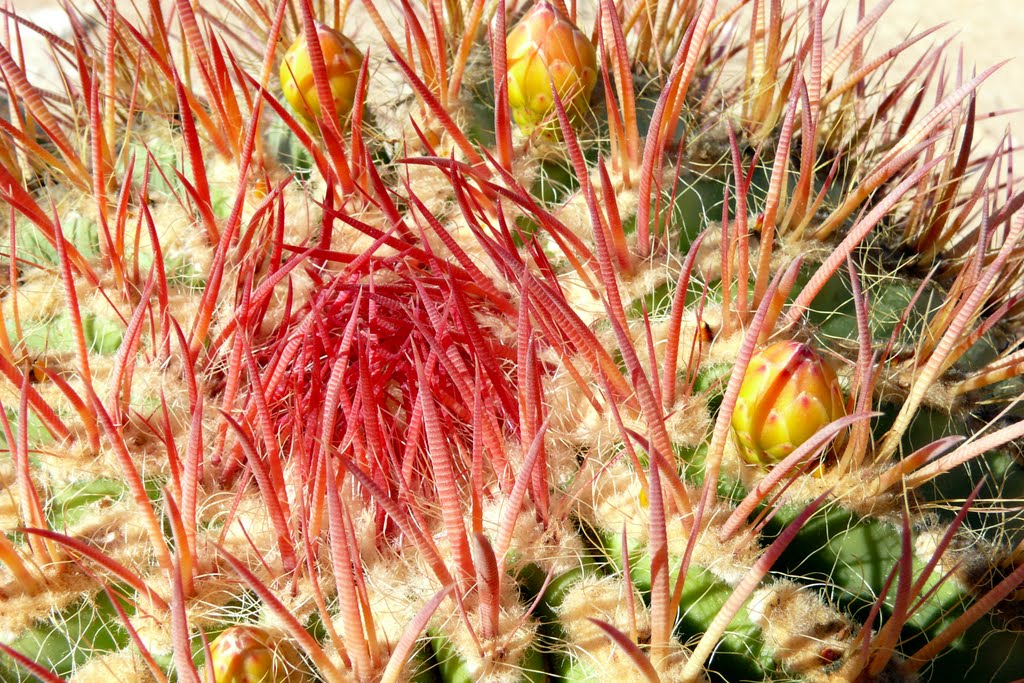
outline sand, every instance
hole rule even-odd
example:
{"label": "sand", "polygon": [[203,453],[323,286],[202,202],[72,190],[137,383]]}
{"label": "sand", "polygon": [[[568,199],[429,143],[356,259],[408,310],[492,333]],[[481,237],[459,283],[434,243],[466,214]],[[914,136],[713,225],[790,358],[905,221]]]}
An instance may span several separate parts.
{"label": "sand", "polygon": [[[1004,60],[1011,60],[992,76],[979,92],[978,103],[980,141],[983,146],[992,147],[1010,125],[1019,137],[1024,134],[1024,111],[1010,111],[1024,106],[1024,13],[1021,0],[896,0],[886,13],[876,39],[867,52],[869,56],[877,56],[915,32],[948,21],[948,25],[926,40],[928,45],[950,38],[949,60],[954,66],[962,53],[964,74],[982,70]],[[34,12],[60,7],[58,0],[13,0],[14,8],[20,12]],[[858,3],[848,0],[844,4],[851,13]],[[835,0],[832,7],[843,7],[844,0]],[[878,0],[866,2],[869,9],[877,5]],[[129,12],[130,2],[118,0]],[[784,7],[794,7],[793,0],[786,0]],[[39,22],[52,27],[51,20]],[[212,6],[215,0],[205,0]]]}

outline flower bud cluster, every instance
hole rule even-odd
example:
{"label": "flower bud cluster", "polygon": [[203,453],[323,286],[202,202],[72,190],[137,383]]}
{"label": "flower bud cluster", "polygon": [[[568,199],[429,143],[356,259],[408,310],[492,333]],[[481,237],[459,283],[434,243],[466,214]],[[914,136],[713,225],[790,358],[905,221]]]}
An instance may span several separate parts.
{"label": "flower bud cluster", "polygon": [[585,111],[597,80],[597,61],[595,48],[585,34],[581,31],[551,3],[542,0],[536,3],[507,36],[506,49],[509,100],[513,118],[523,132],[528,134],[543,123],[545,130],[557,131],[559,127],[552,92],[552,84],[570,117],[576,118]]}
{"label": "flower bud cluster", "polygon": [[748,365],[732,417],[732,427],[741,456],[751,464],[770,465],[781,461],[822,428],[845,415],[844,399],[834,368],[808,345],[794,341],[784,341],[772,345],[755,354]]}
{"label": "flower bud cluster", "polygon": [[[328,81],[339,123],[343,123],[352,111],[358,79],[364,56],[349,38],[325,25],[317,23],[316,30],[326,69]],[[315,82],[311,57],[305,39],[305,34],[301,34],[287,51],[280,67],[280,78],[285,98],[301,121],[309,128],[315,128],[315,119],[321,116],[321,105]]]}

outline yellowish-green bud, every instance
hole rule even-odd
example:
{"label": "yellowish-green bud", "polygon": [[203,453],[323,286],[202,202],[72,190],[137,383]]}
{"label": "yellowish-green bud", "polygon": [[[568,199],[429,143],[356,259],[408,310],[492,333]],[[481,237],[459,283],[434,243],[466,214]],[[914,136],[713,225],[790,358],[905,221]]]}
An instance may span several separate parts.
{"label": "yellowish-green bud", "polygon": [[507,36],[506,47],[509,101],[513,118],[523,132],[528,134],[543,123],[546,130],[557,131],[559,128],[552,91],[553,84],[568,114],[575,119],[585,111],[597,80],[597,61],[595,48],[589,39],[552,4],[542,0],[535,4]]}
{"label": "yellowish-green bud", "polygon": [[278,660],[273,642],[266,633],[256,627],[242,626],[233,626],[222,632],[210,645],[211,657],[215,683],[278,683],[287,679],[283,674],[285,663]]}
{"label": "yellowish-green bud", "polygon": [[829,362],[807,345],[793,341],[783,341],[770,346],[754,355],[749,364],[739,393],[732,419],[732,426],[741,457],[751,464],[772,465],[782,460],[826,425],[845,415],[844,399],[835,371]]}
{"label": "yellowish-green bud", "polygon": [[[353,108],[358,78],[364,57],[352,41],[342,34],[318,22],[316,28],[326,67],[328,82],[340,124],[345,121]],[[321,105],[315,84],[311,59],[304,34],[301,34],[287,51],[281,65],[280,78],[284,96],[298,117],[307,127],[315,128],[314,120],[321,115]]]}

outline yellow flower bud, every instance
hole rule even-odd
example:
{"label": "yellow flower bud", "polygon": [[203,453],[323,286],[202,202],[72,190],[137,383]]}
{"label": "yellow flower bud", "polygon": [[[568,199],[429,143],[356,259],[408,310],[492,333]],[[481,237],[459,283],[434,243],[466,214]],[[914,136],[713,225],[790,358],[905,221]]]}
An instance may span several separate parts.
{"label": "yellow flower bud", "polygon": [[552,89],[553,84],[568,114],[575,118],[585,111],[597,80],[597,62],[595,48],[589,39],[566,17],[550,3],[540,0],[507,35],[506,47],[509,101],[513,118],[524,133],[528,134],[539,125],[546,122],[545,130],[559,131]]}
{"label": "yellow flower bud", "polygon": [[215,683],[276,683],[285,680],[285,675],[276,673],[276,669],[284,669],[284,662],[276,663],[275,649],[271,640],[266,633],[256,627],[242,626],[233,626],[225,630],[211,643],[210,648]]}
{"label": "yellow flower bud", "polygon": [[[345,122],[353,107],[358,79],[364,56],[352,41],[339,32],[317,22],[316,28],[326,67],[328,82],[340,123]],[[280,78],[284,95],[298,117],[307,127],[315,128],[314,120],[321,115],[321,107],[315,84],[312,65],[304,34],[300,35],[285,54],[280,70]]]}
{"label": "yellow flower bud", "polygon": [[749,364],[739,393],[732,419],[732,427],[741,456],[750,464],[771,465],[782,460],[822,428],[845,415],[845,403],[835,371],[831,364],[806,345],[795,341],[783,341],[770,346],[754,355]]}

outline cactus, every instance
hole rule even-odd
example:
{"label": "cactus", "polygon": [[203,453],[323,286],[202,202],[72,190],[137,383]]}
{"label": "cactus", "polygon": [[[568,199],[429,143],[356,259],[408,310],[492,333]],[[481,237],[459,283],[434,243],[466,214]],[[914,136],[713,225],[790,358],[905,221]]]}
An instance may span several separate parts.
{"label": "cactus", "polygon": [[[876,56],[869,38],[887,3],[849,25],[832,21],[819,2],[742,2],[726,10],[712,0],[366,3],[192,3],[182,0],[142,21],[105,4],[93,18],[70,6],[68,40],[13,17],[0,60],[11,113],[0,134],[0,194],[7,208],[0,301],[0,522],[0,681],[170,681],[875,681],[1008,680],[1024,676],[1020,659],[1021,548],[1024,211],[1006,142],[977,156],[975,91],[993,71],[966,78],[939,45],[902,74],[896,58],[931,30]],[[52,43],[67,92],[48,93],[30,83],[16,54],[19,33],[37,32]]]}

